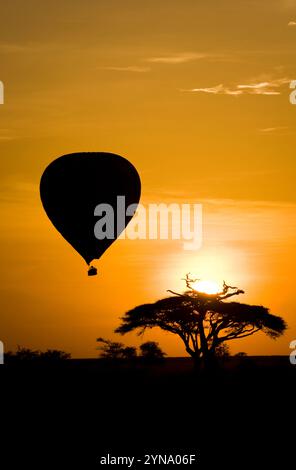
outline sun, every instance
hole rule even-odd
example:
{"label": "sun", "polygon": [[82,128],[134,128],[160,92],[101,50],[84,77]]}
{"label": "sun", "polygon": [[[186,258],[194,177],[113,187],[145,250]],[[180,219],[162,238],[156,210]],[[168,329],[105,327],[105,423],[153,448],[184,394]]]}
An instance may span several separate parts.
{"label": "sun", "polygon": [[192,286],[194,290],[207,294],[215,294],[221,291],[221,288],[218,283],[212,280],[198,280],[200,281],[196,281]]}

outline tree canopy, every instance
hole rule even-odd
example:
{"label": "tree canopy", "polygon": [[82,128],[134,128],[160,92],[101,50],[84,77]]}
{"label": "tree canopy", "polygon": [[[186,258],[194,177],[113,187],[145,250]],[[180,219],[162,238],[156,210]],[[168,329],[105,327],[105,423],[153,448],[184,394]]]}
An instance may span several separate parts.
{"label": "tree canopy", "polygon": [[170,291],[173,295],[152,303],[140,305],[126,312],[122,319],[122,323],[115,331],[122,334],[137,330],[140,335],[148,328],[158,327],[165,331],[176,334],[182,339],[187,353],[193,357],[197,363],[201,361],[205,363],[214,357],[217,349],[224,342],[249,336],[261,331],[274,340],[284,333],[287,324],[281,317],[271,314],[268,308],[260,305],[251,305],[227,300],[232,297],[244,293],[241,289],[228,285],[224,282],[222,291],[215,294],[208,294],[194,290],[194,283],[197,279],[191,279],[188,273],[185,279],[187,290],[182,294]]}

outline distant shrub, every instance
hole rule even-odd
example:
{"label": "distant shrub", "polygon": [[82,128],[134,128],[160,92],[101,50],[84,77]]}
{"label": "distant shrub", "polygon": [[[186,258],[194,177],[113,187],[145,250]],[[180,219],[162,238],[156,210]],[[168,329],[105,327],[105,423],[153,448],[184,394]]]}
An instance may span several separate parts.
{"label": "distant shrub", "polygon": [[140,346],[141,356],[142,358],[149,361],[158,361],[163,360],[166,353],[162,351],[157,342],[151,341],[149,341],[144,343]]}
{"label": "distant shrub", "polygon": [[51,349],[49,349],[44,352],[40,352],[39,357],[40,359],[50,361],[63,361],[67,360],[71,358],[71,354],[63,351],[61,350]]}
{"label": "distant shrub", "polygon": [[215,352],[215,356],[219,359],[225,359],[229,357],[230,357],[230,350],[229,346],[225,343],[220,343],[216,348]]}
{"label": "distant shrub", "polygon": [[126,346],[122,343],[109,340],[99,337],[96,341],[101,344],[97,349],[101,352],[99,357],[105,359],[113,361],[124,360],[132,360],[138,357],[144,360],[149,361],[158,361],[163,359],[166,353],[162,351],[157,342],[150,341],[143,343],[140,347],[140,354],[141,355],[137,356],[137,348],[132,346]]}
{"label": "distant shrub", "polygon": [[133,359],[137,356],[137,351],[135,347],[126,346],[122,343],[118,342],[114,342],[100,337],[96,341],[103,344],[98,348],[100,352],[100,357],[106,359],[116,361],[116,360]]}
{"label": "distant shrub", "polygon": [[248,356],[249,355],[245,352],[240,352],[234,355],[236,356],[233,357],[243,358]]}
{"label": "distant shrub", "polygon": [[49,349],[43,352],[39,350],[33,350],[29,348],[18,346],[16,352],[8,351],[5,355],[5,362],[10,363],[26,363],[55,362],[59,362],[67,360],[71,358],[71,354],[61,350]]}

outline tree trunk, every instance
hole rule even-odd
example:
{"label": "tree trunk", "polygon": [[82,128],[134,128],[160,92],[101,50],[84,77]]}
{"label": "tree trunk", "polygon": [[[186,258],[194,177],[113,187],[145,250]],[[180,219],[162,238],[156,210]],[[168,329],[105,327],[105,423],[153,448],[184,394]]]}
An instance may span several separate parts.
{"label": "tree trunk", "polygon": [[190,354],[193,360],[194,372],[197,373],[201,371],[202,369],[202,361],[199,353],[193,353],[195,354]]}
{"label": "tree trunk", "polygon": [[218,369],[218,362],[217,358],[213,352],[211,351],[207,351],[207,352],[203,357],[203,369],[209,374],[214,374]]}

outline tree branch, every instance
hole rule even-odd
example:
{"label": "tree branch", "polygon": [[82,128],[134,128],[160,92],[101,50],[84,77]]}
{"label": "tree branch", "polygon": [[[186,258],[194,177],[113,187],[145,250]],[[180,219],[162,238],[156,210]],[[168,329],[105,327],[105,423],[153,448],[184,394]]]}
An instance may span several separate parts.
{"label": "tree branch", "polygon": [[244,334],[234,335],[234,334],[223,337],[218,337],[219,341],[226,341],[239,338],[243,338],[252,335],[257,332],[261,330],[261,328],[258,328],[246,334]]}

